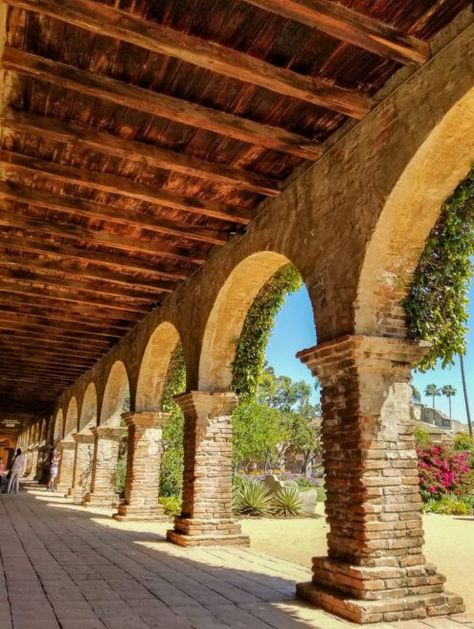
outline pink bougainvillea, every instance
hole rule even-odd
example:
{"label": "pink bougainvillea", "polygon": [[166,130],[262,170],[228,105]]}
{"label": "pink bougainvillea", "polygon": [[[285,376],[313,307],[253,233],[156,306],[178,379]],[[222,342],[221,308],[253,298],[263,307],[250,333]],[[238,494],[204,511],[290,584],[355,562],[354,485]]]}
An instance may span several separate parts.
{"label": "pink bougainvillea", "polygon": [[467,451],[455,451],[447,445],[439,444],[417,448],[419,466],[420,488],[424,498],[438,498],[450,494],[454,494],[459,496],[467,494],[472,490],[474,481],[473,472],[471,468],[471,453]]}

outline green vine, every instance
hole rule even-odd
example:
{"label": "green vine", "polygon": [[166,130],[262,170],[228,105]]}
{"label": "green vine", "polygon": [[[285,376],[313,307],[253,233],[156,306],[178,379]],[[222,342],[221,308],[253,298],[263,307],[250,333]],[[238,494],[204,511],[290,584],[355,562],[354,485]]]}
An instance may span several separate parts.
{"label": "green vine", "polygon": [[417,367],[423,372],[435,366],[436,360],[441,359],[443,367],[454,362],[455,356],[466,351],[467,295],[473,271],[471,259],[474,253],[474,165],[468,175],[461,183],[443,206],[440,218],[430,234],[415,274],[413,284],[409,296],[404,302],[407,313],[409,336],[416,340],[424,340],[431,343],[431,348]]}
{"label": "green vine", "polygon": [[259,379],[265,363],[265,352],[269,337],[273,329],[276,315],[283,304],[287,295],[298,290],[302,284],[301,274],[289,263],[283,267],[266,283],[257,296],[249,310],[239,339],[237,343],[235,358],[233,364],[233,378],[232,387],[239,395],[241,399],[249,398],[255,396]]}

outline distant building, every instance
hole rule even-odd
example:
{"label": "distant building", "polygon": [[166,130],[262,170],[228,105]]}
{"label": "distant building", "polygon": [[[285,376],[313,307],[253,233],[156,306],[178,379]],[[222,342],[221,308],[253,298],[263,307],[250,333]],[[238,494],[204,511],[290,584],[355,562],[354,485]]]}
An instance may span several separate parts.
{"label": "distant building", "polygon": [[428,407],[420,403],[414,403],[412,406],[413,419],[417,422],[421,422],[439,430],[434,430],[432,436],[435,437],[436,435],[441,436],[444,434],[450,437],[454,436],[457,432],[467,432],[468,428],[466,424],[462,424],[459,420],[451,419],[445,414],[439,410]]}

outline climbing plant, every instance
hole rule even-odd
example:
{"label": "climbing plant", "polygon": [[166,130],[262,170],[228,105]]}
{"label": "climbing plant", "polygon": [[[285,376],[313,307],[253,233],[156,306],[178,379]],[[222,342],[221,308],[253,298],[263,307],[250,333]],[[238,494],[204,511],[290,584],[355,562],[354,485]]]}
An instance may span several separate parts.
{"label": "climbing plant", "polygon": [[283,267],[266,283],[257,296],[247,314],[239,340],[237,341],[235,358],[233,364],[233,388],[239,395],[241,399],[254,397],[256,393],[259,379],[265,363],[265,352],[269,338],[274,326],[276,315],[283,304],[287,295],[298,290],[302,284],[301,274],[289,263]]}
{"label": "climbing plant", "polygon": [[163,445],[164,449],[160,479],[160,496],[176,496],[181,493],[182,485],[184,452],[183,447],[184,416],[182,411],[172,397],[185,391],[186,374],[184,357],[181,345],[178,345],[171,356],[162,403],[162,411],[170,413],[170,417],[165,424],[163,431]]}
{"label": "climbing plant", "polygon": [[467,305],[467,294],[473,271],[471,258],[474,254],[474,165],[468,175],[458,186],[451,197],[444,204],[438,221],[431,232],[416,271],[409,296],[404,302],[407,313],[407,319],[410,337],[417,340],[425,340],[431,342],[431,348],[418,366],[421,372],[433,367],[439,358],[443,365],[453,364],[455,355],[465,353],[466,322],[468,318]]}

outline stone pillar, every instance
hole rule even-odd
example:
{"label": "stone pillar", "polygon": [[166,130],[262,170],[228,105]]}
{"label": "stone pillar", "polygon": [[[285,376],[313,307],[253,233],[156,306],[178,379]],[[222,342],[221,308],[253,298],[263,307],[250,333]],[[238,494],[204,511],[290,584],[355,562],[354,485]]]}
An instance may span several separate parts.
{"label": "stone pillar", "polygon": [[94,453],[90,492],[86,494],[82,504],[86,506],[111,507],[118,505],[119,499],[116,490],[116,472],[118,460],[119,448],[120,440],[126,429],[114,427],[104,426],[90,428],[94,438]]}
{"label": "stone pillar", "polygon": [[38,450],[37,446],[30,446],[26,453],[25,478],[28,480],[34,480],[36,474],[36,470],[38,461]]}
{"label": "stone pillar", "polygon": [[410,370],[424,354],[425,347],[402,339],[359,336],[345,336],[301,352],[297,355],[320,380],[322,391],[323,426],[322,431],[327,498],[326,503],[326,517],[329,527],[328,540],[328,557],[313,557],[313,582],[297,584],[297,594],[304,599],[353,621],[362,623],[420,618],[464,611],[460,597],[444,592],[444,578],[425,559],[422,552],[423,536],[418,482],[417,457],[410,419],[409,404],[411,395]]}
{"label": "stone pillar", "polygon": [[169,413],[155,412],[130,412],[122,416],[128,428],[127,472],[124,503],[119,505],[118,513],[113,516],[118,520],[144,520],[167,519],[162,506],[158,503],[162,446],[162,426],[169,417]]}
{"label": "stone pillar", "polygon": [[75,456],[72,486],[67,494],[72,498],[74,503],[80,504],[90,489],[93,463],[95,437],[92,433],[78,433],[73,435],[75,446]]}
{"label": "stone pillar", "polygon": [[198,391],[193,391],[175,397],[185,414],[184,443],[183,506],[181,515],[175,518],[175,528],[167,533],[167,539],[182,546],[215,545],[249,545],[249,538],[241,534],[240,524],[232,517],[232,413],[237,403],[235,394],[228,392],[211,393]]}
{"label": "stone pillar", "polygon": [[58,445],[60,452],[60,461],[59,468],[55,490],[60,493],[66,495],[72,485],[75,451],[75,444],[73,440],[61,440]]}

